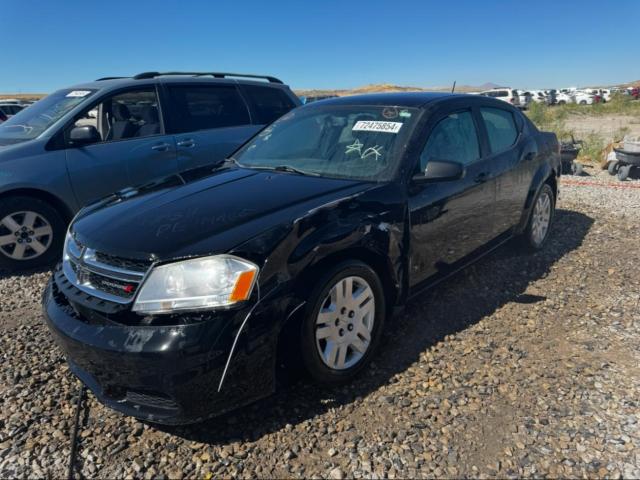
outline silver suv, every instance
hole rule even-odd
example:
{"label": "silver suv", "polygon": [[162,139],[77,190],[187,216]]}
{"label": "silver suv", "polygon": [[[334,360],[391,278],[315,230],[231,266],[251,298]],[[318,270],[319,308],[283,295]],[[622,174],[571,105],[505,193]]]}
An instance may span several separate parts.
{"label": "silver suv", "polygon": [[266,125],[299,105],[300,101],[287,86],[275,77],[211,72],[149,72],[126,78],[104,78],[55,92],[0,124],[0,267],[10,269],[33,268],[57,259],[63,243],[66,225],[81,207],[113,192],[183,171],[219,163]]}

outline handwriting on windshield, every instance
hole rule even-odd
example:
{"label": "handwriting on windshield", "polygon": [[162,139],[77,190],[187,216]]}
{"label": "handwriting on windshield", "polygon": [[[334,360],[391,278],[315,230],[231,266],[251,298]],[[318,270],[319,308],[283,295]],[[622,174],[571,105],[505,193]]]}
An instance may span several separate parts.
{"label": "handwriting on windshield", "polygon": [[347,145],[345,150],[345,154],[357,153],[361,159],[365,159],[371,157],[375,157],[376,162],[382,155],[382,151],[383,147],[378,145],[364,149],[364,145],[359,139],[355,139],[355,140],[351,145]]}

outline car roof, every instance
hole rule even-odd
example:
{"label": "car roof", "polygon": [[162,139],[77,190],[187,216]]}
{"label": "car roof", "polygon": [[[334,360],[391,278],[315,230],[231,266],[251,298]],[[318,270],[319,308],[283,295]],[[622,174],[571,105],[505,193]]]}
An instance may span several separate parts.
{"label": "car roof", "polygon": [[320,105],[380,105],[404,107],[423,107],[428,104],[437,101],[448,98],[463,97],[472,97],[471,95],[447,93],[445,92],[396,92],[392,93],[380,93],[357,95],[338,97],[314,102],[309,106]]}
{"label": "car roof", "polygon": [[186,74],[184,75],[161,75],[149,78],[119,77],[107,77],[90,82],[80,83],[67,88],[70,89],[89,89],[108,90],[130,86],[136,86],[153,85],[159,83],[167,84],[176,83],[195,83],[231,84],[254,85],[271,87],[276,88],[289,88],[284,83],[265,80],[255,80],[248,78],[231,76],[222,78],[216,78],[202,75],[198,76]]}

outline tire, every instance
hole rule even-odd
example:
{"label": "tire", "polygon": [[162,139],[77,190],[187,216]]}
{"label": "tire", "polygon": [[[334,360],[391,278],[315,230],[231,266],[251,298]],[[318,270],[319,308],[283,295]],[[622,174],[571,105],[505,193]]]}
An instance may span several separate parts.
{"label": "tire", "polygon": [[565,105],[566,103],[567,102],[563,100],[559,100],[561,101],[558,101],[558,105]]}
{"label": "tire", "polygon": [[580,105],[587,105],[587,101],[583,100],[581,102],[580,100]]}
{"label": "tire", "polygon": [[12,271],[25,270],[49,265],[58,260],[63,246],[66,223],[60,213],[48,203],[33,197],[16,196],[0,200],[0,267]]}
{"label": "tire", "polygon": [[579,163],[575,162],[572,162],[571,167],[571,171],[572,175],[577,176],[581,176],[583,172],[583,165]]}
{"label": "tire", "polygon": [[607,170],[610,175],[616,175],[620,167],[619,162],[614,160],[614,161],[609,162],[608,167],[607,165]]}
{"label": "tire", "polygon": [[[551,187],[545,183],[536,196],[534,200],[526,227],[521,237],[521,243],[524,248],[530,251],[539,251],[545,244],[552,226],[555,210],[555,198]],[[537,222],[541,222],[544,217],[543,212],[537,210],[544,207],[538,203],[546,196],[549,202],[548,217],[546,224],[546,228],[541,235],[539,228],[541,224]]]}
{"label": "tire", "polygon": [[[369,363],[380,341],[386,316],[386,301],[381,281],[373,269],[360,261],[347,261],[337,265],[324,274],[310,295],[301,330],[300,345],[305,369],[316,382],[326,385],[334,385],[349,382]],[[331,295],[332,289],[348,285],[351,278],[352,294],[360,291],[361,298],[369,298],[362,310],[362,321],[358,323],[357,307],[341,300],[337,290],[336,295],[332,300]],[[369,340],[367,340],[364,330],[368,331]],[[353,345],[360,345],[358,350]],[[373,312],[369,309],[373,305]],[[336,308],[332,313],[331,308]]]}
{"label": "tire", "polygon": [[631,169],[631,165],[626,165],[624,166],[620,166],[617,172],[617,176],[618,180],[623,181],[625,181],[628,177],[630,173]]}

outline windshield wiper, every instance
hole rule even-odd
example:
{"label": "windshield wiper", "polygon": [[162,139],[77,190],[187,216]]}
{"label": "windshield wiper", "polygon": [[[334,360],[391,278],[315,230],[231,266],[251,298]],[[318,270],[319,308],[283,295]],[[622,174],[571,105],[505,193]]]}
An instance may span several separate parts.
{"label": "windshield wiper", "polygon": [[308,176],[322,176],[318,173],[305,171],[289,165],[278,165],[274,166],[260,165],[248,165],[242,164],[238,162],[234,158],[230,158],[227,160],[234,162],[238,167],[259,170],[271,170],[292,173]]}
{"label": "windshield wiper", "polygon": [[279,171],[299,174],[302,175],[317,176],[321,176],[317,173],[313,172],[309,172],[298,169],[295,167],[288,165],[277,165],[279,166],[272,167],[270,168],[276,171]]}

